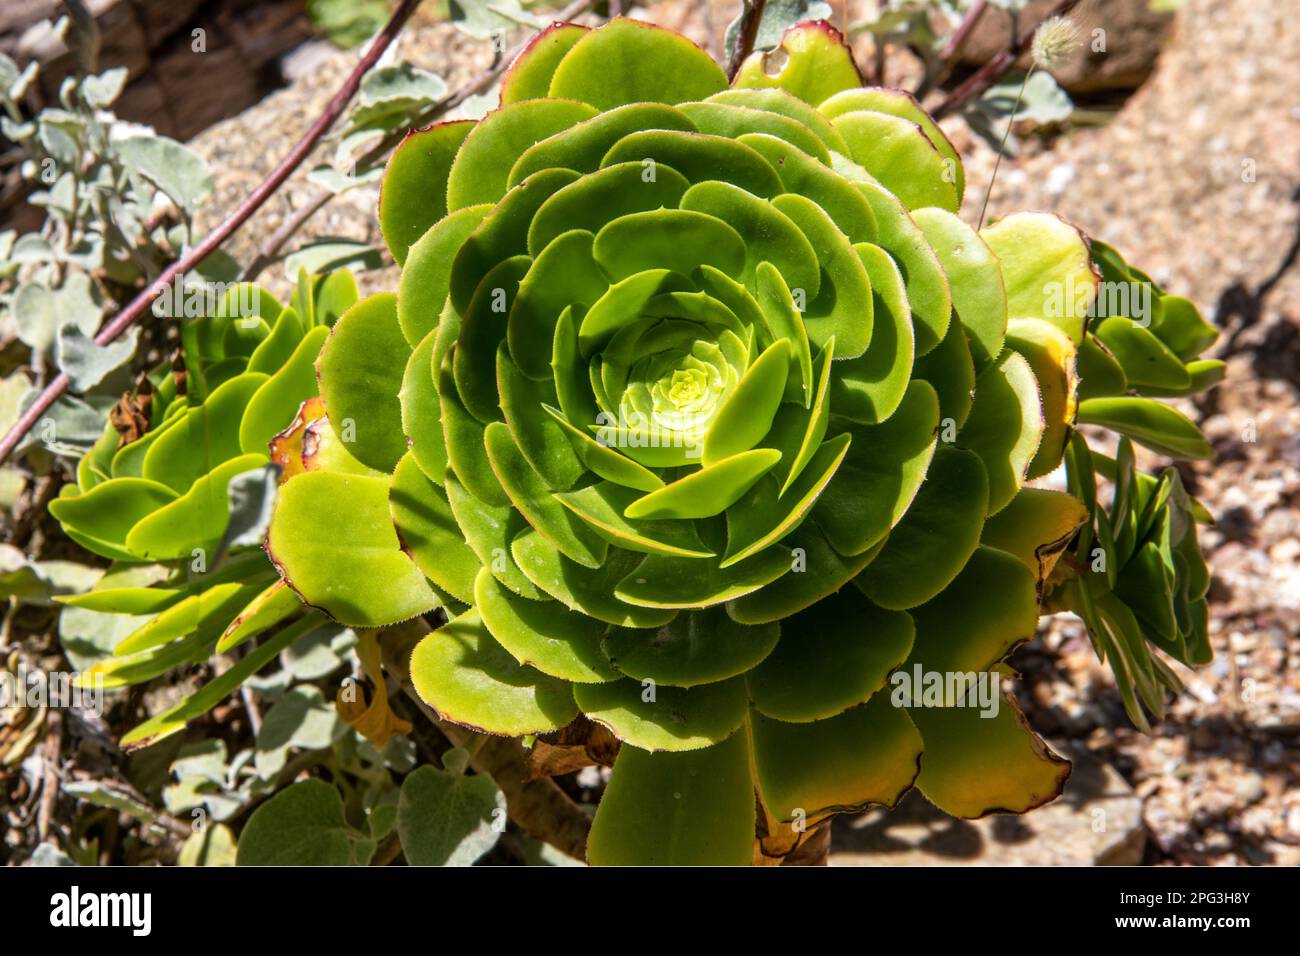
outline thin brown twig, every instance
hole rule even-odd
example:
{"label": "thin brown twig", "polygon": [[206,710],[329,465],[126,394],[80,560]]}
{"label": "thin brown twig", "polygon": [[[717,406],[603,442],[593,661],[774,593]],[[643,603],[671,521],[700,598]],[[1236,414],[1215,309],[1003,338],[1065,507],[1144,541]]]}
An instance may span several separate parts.
{"label": "thin brown twig", "polygon": [[1022,33],[1013,46],[990,60],[948,95],[931,113],[934,118],[939,119],[958,111],[972,99],[985,91],[1004,73],[1011,68],[1020,55],[1029,49],[1038,26],[1052,17],[1065,15],[1078,4],[1080,0],[1062,0],[1034,27]]}
{"label": "thin brown twig", "polygon": [[241,276],[244,281],[253,282],[269,266],[274,262],[282,248],[312,216],[337,195],[323,188],[315,197],[300,206],[280,225],[259,250],[256,256]]}
{"label": "thin brown twig", "polygon": [[939,55],[937,68],[933,72],[929,71],[913,94],[919,99],[923,98],[929,91],[946,82],[956,65],[957,59],[970,35],[987,9],[989,0],[976,0],[969,8],[943,48]]}
{"label": "thin brown twig", "polygon": [[767,0],[745,0],[734,49],[728,67],[728,78],[734,79],[746,58],[753,50]]}
{"label": "thin brown twig", "polygon": [[[884,34],[875,34],[873,38],[874,81],[879,86],[886,86],[886,47]],[[890,0],[879,0],[878,7],[878,15],[883,16],[889,6]]]}
{"label": "thin brown twig", "polygon": [[38,833],[41,840],[45,840],[49,834],[50,826],[61,785],[59,770],[62,750],[62,717],[58,710],[50,710],[47,717],[48,730],[43,764],[42,790],[38,818]]}
{"label": "thin brown twig", "polygon": [[967,11],[962,20],[945,45],[940,55],[943,62],[950,66],[960,52],[969,36],[988,7],[988,0],[975,0]]}
{"label": "thin brown twig", "polygon": [[[217,228],[187,254],[169,265],[153,283],[139,294],[115,317],[100,330],[94,339],[97,345],[108,345],[147,312],[154,301],[184,272],[194,269],[250,218],[299,166],[342,113],[359,88],[362,79],[391,44],[422,0],[404,0],[381,32],[373,41],[343,85],[297,144],[259,185]],[[0,464],[6,460],[20,441],[69,387],[69,377],[61,371],[46,387],[0,442]]]}

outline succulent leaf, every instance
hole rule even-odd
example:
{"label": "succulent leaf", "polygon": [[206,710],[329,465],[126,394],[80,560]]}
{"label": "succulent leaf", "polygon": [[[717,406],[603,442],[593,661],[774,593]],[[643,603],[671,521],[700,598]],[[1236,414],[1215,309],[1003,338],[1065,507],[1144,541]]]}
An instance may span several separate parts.
{"label": "succulent leaf", "polygon": [[588,860],[595,865],[747,865],[752,858],[754,836],[755,804],[745,734],[734,734],[716,746],[682,752],[653,753],[627,745],[620,750],[609,784],[599,806],[588,841]]}
{"label": "succulent leaf", "polygon": [[883,550],[855,581],[867,596],[884,608],[906,609],[923,603],[941,591],[958,574],[975,549],[987,509],[990,481],[980,457],[972,451],[943,445],[936,450],[925,479],[905,515],[892,530]]}
{"label": "succulent leaf", "polygon": [[[379,204],[379,222],[384,239],[390,252],[399,264],[405,261],[411,246],[434,224],[443,218],[448,211],[447,182],[453,159],[466,138],[475,127],[474,122],[461,120],[436,124],[428,129],[410,132],[394,151],[387,164]],[[414,204],[406,201],[407,194],[416,189],[427,197],[426,203]]]}
{"label": "succulent leaf", "polygon": [[866,702],[884,686],[889,673],[905,661],[912,647],[915,633],[912,619],[907,613],[876,607],[854,588],[847,588],[782,622],[782,638],[773,652],[748,675],[749,695],[756,710],[774,719],[798,723],[823,720]]}
{"label": "succulent leaf", "polygon": [[352,455],[369,467],[389,473],[406,452],[407,446],[402,427],[400,393],[409,347],[398,323],[395,295],[376,295],[359,302],[339,319],[318,358],[316,366],[327,414],[334,432],[344,438]]}
{"label": "succulent leaf", "polygon": [[733,82],[733,86],[747,88],[778,87],[816,107],[840,91],[861,87],[861,77],[849,48],[842,35],[824,20],[796,24],[787,30],[775,50],[755,52],[746,59]]}
{"label": "succulent leaf", "polygon": [[815,822],[831,814],[859,810],[875,805],[894,806],[916,779],[925,744],[905,709],[892,706],[886,694],[878,694],[864,705],[827,719],[804,723],[791,723],[769,718],[757,711],[751,712],[756,781],[766,806],[781,820]]}
{"label": "succulent leaf", "polygon": [[388,508],[388,481],[384,478],[308,471],[283,485],[267,536],[267,553],[306,604],[323,609],[337,620],[350,626],[373,627],[395,623],[432,609],[438,602],[412,558],[402,550]]}
{"label": "succulent leaf", "polygon": [[913,707],[908,710],[926,745],[917,785],[926,798],[952,816],[975,819],[991,813],[1023,813],[1058,797],[1072,767],[1030,730],[1015,700],[1005,696],[992,716],[968,706]]}
{"label": "succulent leaf", "polygon": [[647,751],[684,751],[709,747],[726,739],[740,728],[747,710],[745,682],[740,676],[690,687],[659,686],[652,681],[625,679],[596,684],[579,684],[574,686],[574,697],[582,711],[592,720],[609,728],[619,739]]}
{"label": "succulent leaf", "polygon": [[421,698],[447,720],[487,733],[521,736],[557,730],[577,716],[571,684],[518,662],[490,633],[477,610],[469,610],[420,642],[411,657],[411,679]]}
{"label": "succulent leaf", "polygon": [[1076,227],[1053,215],[1038,213],[1015,213],[985,228],[979,234],[999,258],[1007,294],[1009,318],[1041,318],[1059,327],[1076,345],[1082,342],[1089,309],[1095,296],[1099,279],[1090,259],[1087,240]]}

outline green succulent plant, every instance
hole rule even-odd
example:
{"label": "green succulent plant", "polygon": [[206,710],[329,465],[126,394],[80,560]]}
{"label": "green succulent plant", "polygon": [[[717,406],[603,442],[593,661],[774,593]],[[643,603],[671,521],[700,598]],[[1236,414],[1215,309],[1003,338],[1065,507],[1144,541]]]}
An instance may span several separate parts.
{"label": "green succulent plant", "polygon": [[[1079,563],[1097,572],[1075,577],[1061,585],[1048,601],[1077,613],[1085,622],[1099,653],[1111,663],[1130,718],[1143,731],[1150,732],[1149,722],[1138,699],[1157,717],[1163,716],[1167,691],[1182,692],[1182,683],[1155,649],[1187,666],[1200,666],[1213,660],[1208,637],[1208,604],[1209,574],[1197,543],[1196,522],[1209,519],[1203,507],[1187,494],[1178,471],[1170,466],[1157,477],[1136,471],[1132,443],[1122,438],[1116,460],[1092,452],[1081,438],[1075,435],[1070,452],[1070,491],[1086,504],[1093,521],[1080,532],[1074,552]],[[1101,473],[1114,483],[1110,509],[1098,506],[1094,473]]]}
{"label": "green succulent plant", "polygon": [[136,406],[107,425],[99,442],[79,461],[76,484],[67,485],[50,509],[71,538],[98,555],[124,561],[164,560],[190,557],[194,550],[213,551],[226,528],[226,489],[233,476],[268,463],[267,444],[316,390],[313,363],[334,319],[357,299],[356,284],[348,272],[330,275],[313,304],[321,311],[283,306],[262,288],[245,283],[231,287],[208,315],[185,322],[184,375],[174,376],[169,365],[155,367],[138,393],[125,399]]}
{"label": "green succulent plant", "polygon": [[[235,478],[270,464],[268,443],[317,392],[314,362],[333,322],[359,298],[354,278],[344,270],[311,281],[304,276],[290,306],[282,306],[265,290],[250,284],[233,285],[204,315],[184,320],[182,362],[160,364],[146,375],[134,394],[126,394],[99,441],[78,463],[76,482],[64,486],[49,508],[68,536],[88,550],[115,563],[92,591],[60,600],[71,606],[147,618],[116,647],[116,656],[92,668],[81,679],[102,681],[109,688],[145,681],[183,663],[208,659],[234,616],[278,578],[273,567],[255,546],[222,550],[229,523],[228,490]],[[205,295],[193,289],[177,298],[204,306]]]}
{"label": "green succulent plant", "polygon": [[[1092,253],[1108,293],[1098,303],[1077,359],[1080,379],[1077,421],[1114,430],[1122,435],[1115,460],[1091,451],[1079,435],[1074,436],[1066,459],[1070,491],[1086,508],[1091,520],[1079,533],[1075,547],[1076,562],[1094,572],[1063,582],[1045,602],[1075,611],[1086,623],[1100,654],[1111,662],[1131,720],[1146,732],[1150,727],[1142,706],[1158,717],[1163,716],[1166,690],[1181,692],[1182,684],[1155,649],[1189,667],[1207,664],[1213,658],[1207,634],[1209,574],[1197,542],[1196,523],[1212,520],[1207,510],[1186,493],[1179,471],[1169,466],[1157,477],[1137,471],[1132,440],[1171,458],[1209,458],[1213,452],[1200,430],[1173,408],[1156,399],[1186,397],[1223,381],[1225,363],[1199,357],[1219,336],[1188,299],[1168,294],[1106,244],[1093,240]],[[1095,473],[1112,482],[1112,500],[1108,510],[1098,505]]]}
{"label": "green succulent plant", "polygon": [[[1033,635],[1041,608],[1079,610],[1141,719],[1132,687],[1157,715],[1174,677],[1152,648],[1190,664],[1204,659],[1204,573],[1191,524],[1197,510],[1174,477],[1137,475],[1127,442],[1112,467],[1073,433],[1076,422],[1096,422],[1175,458],[1210,454],[1194,424],[1152,395],[1187,394],[1217,374],[1195,358],[1213,339],[1190,303],[1163,294],[1147,335],[1123,309],[1094,318],[1099,276],[1155,285],[1055,215],[1017,213],[976,232],[957,217],[965,182],[958,153],[918,103],[901,91],[866,88],[840,35],[820,21],[787,30],[777,60],[756,52],[730,83],[715,61],[680,35],[619,18],[596,30],[561,23],[541,33],[505,74],[498,111],[413,132],[388,162],[378,213],[386,244],[403,269],[397,293],[361,299],[335,323],[316,361],[320,395],[279,440],[290,452],[265,545],[281,576],[229,625],[240,640],[270,632],[257,653],[323,614],[354,628],[381,628],[440,610],[447,620],[421,640],[409,662],[414,689],[443,719],[494,735],[575,741],[599,723],[622,743],[589,837],[591,863],[737,863],[779,859],[833,813],[897,801],[912,785],[954,816],[1027,811],[1058,795],[1070,768],[1033,733],[1009,696],[975,709],[951,680],[935,697],[892,693],[895,675],[967,675],[997,689],[1007,653]],[[157,718],[132,741],[152,740],[215,701],[213,695]],[[1094,471],[1111,469],[1117,496],[1109,512],[1097,505]],[[1070,492],[1026,486],[1068,461]],[[1177,363],[1152,371],[1152,339]],[[1094,574],[1094,546],[1110,559]]]}

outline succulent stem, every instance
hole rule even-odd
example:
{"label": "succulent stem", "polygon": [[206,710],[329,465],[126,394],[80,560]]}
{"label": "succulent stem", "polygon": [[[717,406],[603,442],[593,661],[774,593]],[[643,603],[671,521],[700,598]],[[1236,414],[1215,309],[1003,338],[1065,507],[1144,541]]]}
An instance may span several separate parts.
{"label": "succulent stem", "polygon": [[525,831],[576,859],[585,859],[590,819],[550,778],[531,779],[525,752],[517,739],[480,734],[443,720],[416,692],[410,678],[409,663],[412,649],[430,629],[422,618],[383,629],[380,640],[385,668],[398,682],[409,699],[417,705],[423,717],[435,725],[454,745],[471,751],[470,765],[478,772],[490,775],[505,794],[509,816]]}

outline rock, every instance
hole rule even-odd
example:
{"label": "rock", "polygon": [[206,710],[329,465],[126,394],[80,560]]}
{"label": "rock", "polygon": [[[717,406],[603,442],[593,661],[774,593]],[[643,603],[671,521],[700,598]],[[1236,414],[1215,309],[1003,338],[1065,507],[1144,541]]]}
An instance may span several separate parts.
{"label": "rock", "polygon": [[1263,778],[1257,772],[1247,772],[1238,778],[1234,785],[1234,792],[1241,806],[1248,806],[1255,803],[1264,797],[1265,793]]}
{"label": "rock", "polygon": [[[1080,28],[1082,46],[1066,63],[1052,72],[1059,83],[1072,93],[1136,89],[1151,73],[1172,20],[1172,14],[1152,12],[1148,0],[1083,0],[1070,15]],[[960,61],[972,66],[981,65],[1006,48],[1010,37],[1008,16],[991,3],[963,48]],[[1042,20],[1057,4],[1057,0],[1032,0],[1019,17],[1022,30]],[[1027,69],[1027,58],[1017,65]]]}
{"label": "rock", "polygon": [[1265,850],[1269,855],[1268,864],[1284,867],[1295,867],[1300,866],[1300,846],[1294,846],[1273,842],[1266,845]]}
{"label": "rock", "polygon": [[[101,34],[97,70],[126,67],[129,80],[113,109],[122,118],[150,125],[161,134],[184,140],[258,102],[281,81],[276,59],[313,34],[300,0],[232,0],[218,5],[197,0],[100,0],[89,5]],[[39,77],[25,98],[33,114],[44,106],[58,106],[61,82],[77,69],[77,58],[55,34],[51,23],[66,12],[58,0],[6,0],[0,13],[0,50],[22,66],[34,61],[40,64]],[[33,185],[11,172],[0,176],[0,211],[19,231],[38,228],[42,218],[38,209],[25,203]]]}
{"label": "rock", "polygon": [[1220,854],[1227,852],[1232,849],[1233,844],[1231,838],[1228,834],[1221,831],[1214,831],[1209,834],[1203,842],[1203,849],[1211,853]]}
{"label": "rock", "polygon": [[[129,69],[129,82],[114,109],[120,116],[151,125],[161,133],[183,139],[259,101],[275,83],[275,60],[313,34],[300,0],[239,0],[209,5],[197,0],[102,0],[89,5],[100,31],[99,70],[123,65]],[[76,68],[76,58],[53,33],[50,23],[65,12],[57,0],[7,0],[0,22],[0,49],[22,65],[34,59],[42,65],[35,98],[45,104],[56,104],[60,82]]]}
{"label": "rock", "polygon": [[1052,744],[1074,762],[1074,769],[1060,799],[1022,816],[999,815],[971,821],[954,819],[935,808],[914,789],[894,811],[876,810],[860,816],[836,818],[831,845],[831,866],[878,866],[1135,865],[1141,862],[1147,836],[1142,818],[1143,802],[1115,770],[1082,749]]}

